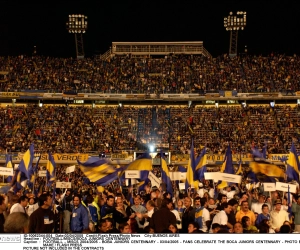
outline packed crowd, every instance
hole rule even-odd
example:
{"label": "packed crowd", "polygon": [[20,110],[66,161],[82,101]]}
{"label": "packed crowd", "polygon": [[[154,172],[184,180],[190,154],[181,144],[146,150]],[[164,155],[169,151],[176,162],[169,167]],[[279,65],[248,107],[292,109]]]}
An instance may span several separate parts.
{"label": "packed crowd", "polygon": [[2,152],[25,152],[33,142],[36,152],[47,153],[50,149],[51,153],[71,153],[108,154],[122,151],[147,150],[150,144],[163,145],[173,153],[188,154],[192,136],[197,149],[201,145],[207,147],[209,153],[224,154],[229,141],[233,153],[249,153],[254,144],[260,151],[266,144],[268,153],[288,153],[292,142],[299,148],[300,123],[299,106],[278,105],[273,108],[269,106],[222,106],[218,108],[210,106],[151,106],[145,107],[120,105],[102,106],[93,108],[86,106],[47,106],[27,105],[29,106],[0,107],[0,147]]}
{"label": "packed crowd", "polygon": [[246,188],[234,184],[223,189],[215,190],[212,184],[208,181],[204,181],[197,190],[192,189],[177,191],[173,197],[161,187],[157,189],[152,189],[148,186],[140,193],[133,192],[133,187],[129,187],[126,194],[119,188],[110,187],[99,193],[93,187],[86,190],[82,189],[63,190],[57,189],[55,194],[45,191],[39,192],[37,196],[30,192],[23,193],[19,191],[0,195],[0,233],[111,233],[234,233],[300,233],[300,197],[298,193],[288,196],[288,194],[276,191],[270,192],[264,192],[262,183],[252,186],[248,183]]}
{"label": "packed crowd", "polygon": [[289,56],[282,54],[271,54],[267,57],[247,55],[232,57],[222,55],[215,58],[207,58],[203,56],[191,55],[170,55],[163,58],[135,58],[128,56],[115,56],[104,61],[93,58],[87,58],[80,60],[69,58],[54,58],[39,56],[0,57],[0,68],[1,74],[0,91],[42,90],[46,92],[61,92],[69,90],[75,90],[79,92],[131,93],[194,93],[217,92],[221,90],[235,90],[246,93],[255,92],[283,92],[287,94],[300,90],[299,55]]}

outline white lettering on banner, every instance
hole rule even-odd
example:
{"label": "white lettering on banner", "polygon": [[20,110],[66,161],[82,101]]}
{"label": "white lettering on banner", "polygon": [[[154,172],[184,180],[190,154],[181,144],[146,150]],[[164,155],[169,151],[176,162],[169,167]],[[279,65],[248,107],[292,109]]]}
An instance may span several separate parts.
{"label": "white lettering on banner", "polygon": [[263,183],[264,189],[264,191],[275,191],[276,189],[276,184],[274,183]]}
{"label": "white lettering on banner", "polygon": [[286,192],[288,192],[288,188],[290,188],[290,193],[296,193],[296,190],[297,186],[293,184],[288,183],[276,182],[276,190]]}
{"label": "white lettering on banner", "polygon": [[59,188],[71,188],[71,182],[56,182],[56,187]]}
{"label": "white lettering on banner", "polygon": [[13,168],[1,167],[0,168],[0,175],[11,176],[13,176]]}
{"label": "white lettering on banner", "polygon": [[46,176],[46,172],[48,171],[45,170],[39,170],[38,172],[38,176],[41,177],[45,177]]}
{"label": "white lettering on banner", "polygon": [[140,171],[138,170],[126,170],[125,173],[125,178],[129,178],[128,179],[132,178],[139,179],[140,177]]}
{"label": "white lettering on banner", "polygon": [[219,180],[230,182],[237,183],[241,183],[242,179],[243,178],[239,175],[230,174],[224,173],[219,173]]}
{"label": "white lettering on banner", "polygon": [[147,250],[165,248],[171,248],[174,250],[180,250],[184,248],[199,247],[209,247],[210,250],[217,250],[221,247],[230,248],[234,247],[243,248],[251,246],[258,249],[268,247],[277,250],[288,247],[298,247],[300,242],[298,234],[277,234],[275,239],[273,234],[240,234],[238,238],[235,234],[218,234],[217,239],[215,234],[206,234],[205,237],[198,237],[197,234],[177,234],[156,233],[152,234],[19,234],[15,235],[11,234],[2,234],[0,238],[1,247],[6,248],[13,247],[13,249],[31,250],[40,249],[40,250],[59,249],[109,250],[118,243],[118,248],[136,250],[141,250],[141,244],[143,244],[143,249]]}
{"label": "white lettering on banner", "polygon": [[151,182],[151,185],[153,188],[155,185],[158,189],[160,186],[161,182],[150,170],[149,173],[148,177]]}
{"label": "white lettering on banner", "polygon": [[180,172],[169,172],[170,176],[170,179],[173,180],[185,180],[186,178],[186,173]]}
{"label": "white lettering on banner", "polygon": [[67,168],[66,169],[66,174],[74,172],[76,167],[74,164],[73,166],[71,166]]}

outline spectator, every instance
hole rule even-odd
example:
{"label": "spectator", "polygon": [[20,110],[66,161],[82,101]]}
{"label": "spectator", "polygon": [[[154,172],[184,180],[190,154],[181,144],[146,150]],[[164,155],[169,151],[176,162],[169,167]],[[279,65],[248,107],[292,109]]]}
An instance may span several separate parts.
{"label": "spectator", "polygon": [[[90,215],[90,218],[94,224],[95,228],[97,228],[98,217],[97,213],[97,209],[93,204],[94,199],[92,195],[88,194],[86,198],[87,208]],[[91,231],[91,228],[90,229]]]}
{"label": "spectator", "polygon": [[140,220],[138,216],[137,216],[138,214],[141,218],[145,216],[143,215],[147,213],[147,209],[144,206],[140,205],[141,201],[141,199],[139,195],[138,195],[134,197],[134,203],[131,207],[131,208],[135,213],[136,216],[135,219],[137,221],[138,227],[140,231],[143,231],[143,225]]}
{"label": "spectator", "polygon": [[281,204],[282,204],[280,199],[277,199],[274,204],[274,208],[270,213],[270,223],[273,230],[277,233],[280,231],[280,227],[282,226],[284,222],[289,220],[289,216],[287,212],[285,210],[281,210]]}
{"label": "spectator", "polygon": [[115,209],[114,205],[115,201],[115,200],[114,196],[110,195],[107,198],[106,203],[105,205],[101,207],[101,217],[102,219],[109,218],[113,218],[113,216]]}
{"label": "spectator", "polygon": [[243,227],[242,223],[238,222],[236,222],[233,226],[233,233],[239,234],[244,233]]}
{"label": "spectator", "polygon": [[177,224],[170,224],[168,228],[171,232],[175,234],[175,233],[179,233],[178,232]]}
{"label": "spectator", "polygon": [[130,234],[130,227],[128,223],[121,223],[119,226],[120,233],[123,234]]}
{"label": "spectator", "polygon": [[5,221],[4,212],[6,211],[6,207],[5,200],[4,196],[0,195],[0,233],[4,233],[4,225]]}
{"label": "spectator", "polygon": [[87,208],[82,205],[81,202],[81,196],[76,194],[73,197],[73,204],[74,206],[72,210],[71,227],[70,226],[72,233],[82,233],[83,230],[88,230],[89,228],[89,220]]}
{"label": "spectator", "polygon": [[63,198],[63,233],[70,233],[70,223],[72,211],[71,205],[72,201],[72,197],[71,192],[70,190],[67,190],[64,197]]}
{"label": "spectator", "polygon": [[30,197],[32,198],[29,198],[28,205],[26,208],[26,212],[29,217],[33,212],[39,208],[39,207],[38,203],[34,197]]}
{"label": "spectator", "polygon": [[98,229],[97,233],[98,233],[102,234],[100,233],[106,234],[107,232],[107,225],[106,220],[102,219],[98,222]]}
{"label": "spectator", "polygon": [[211,233],[216,233],[221,229],[221,225],[217,223],[213,223],[211,226]]}
{"label": "spectator", "polygon": [[171,224],[176,224],[176,218],[174,214],[170,211],[172,204],[172,200],[168,199],[164,199],[162,202],[161,208],[157,211],[153,213],[153,214],[150,221],[150,227],[153,228],[156,233],[161,233],[164,229],[168,229],[170,223]]}
{"label": "spectator", "polygon": [[30,233],[53,233],[54,228],[54,224],[56,220],[54,213],[49,209],[51,207],[52,203],[52,196],[49,194],[42,194],[39,198],[40,203],[40,207],[32,213],[30,217],[29,230]]}
{"label": "spectator", "polygon": [[10,210],[10,214],[16,212],[21,212],[26,213],[26,209],[25,208],[27,207],[28,203],[28,197],[24,195],[19,198],[18,203],[16,203],[12,206]]}
{"label": "spectator", "polygon": [[20,234],[25,234],[30,232],[29,227],[29,217],[26,213],[22,212],[15,212],[12,214],[8,215],[4,224],[4,232],[13,234],[14,233]]}
{"label": "spectator", "polygon": [[188,232],[189,234],[193,234],[197,233],[196,234],[201,232],[203,231],[199,230],[199,226],[197,222],[192,222],[188,224]]}
{"label": "spectator", "polygon": [[182,215],[182,228],[181,232],[183,233],[187,233],[188,231],[188,224],[195,221],[195,210],[192,206],[192,201],[190,197],[185,197],[184,200],[184,204],[185,208]]}
{"label": "spectator", "polygon": [[[216,214],[213,219],[212,224],[218,224],[221,225],[219,226],[228,230],[228,215],[231,211],[232,209],[231,204],[230,206],[227,202],[223,202],[221,206],[221,211]],[[213,228],[211,226],[210,233],[214,232],[213,231]]]}
{"label": "spectator", "polygon": [[143,228],[144,228],[149,225],[151,218],[154,212],[158,210],[156,206],[155,205],[154,201],[150,200],[146,202],[146,205],[147,213],[141,213],[137,212],[136,215],[140,221],[140,223],[144,225]]}
{"label": "spectator", "polygon": [[261,222],[262,220],[267,219],[265,220],[270,220],[269,207],[267,204],[263,204],[262,207],[262,213],[259,214],[256,220],[256,223],[255,223],[257,227]]}
{"label": "spectator", "polygon": [[286,233],[291,233],[291,227],[288,225],[282,225],[280,228],[279,233],[285,234]]}
{"label": "spectator", "polygon": [[293,197],[292,210],[293,214],[294,212],[294,218],[295,216],[294,221],[295,227],[294,231],[300,233],[300,195],[298,195],[296,199],[294,198]]}
{"label": "spectator", "polygon": [[258,231],[256,227],[252,225],[251,226],[250,218],[247,216],[243,216],[242,218],[242,222],[241,222],[243,227],[244,233],[256,233]]}
{"label": "spectator", "polygon": [[247,216],[248,216],[250,220],[250,224],[253,225],[255,224],[255,220],[256,220],[254,213],[250,210],[249,209],[248,201],[242,201],[241,206],[241,210],[236,213],[236,221],[238,222],[242,222],[242,217]]}
{"label": "spectator", "polygon": [[234,227],[232,226],[236,224],[236,215],[237,211],[238,203],[236,199],[230,199],[228,202],[228,203],[232,208],[231,212],[228,215],[228,220],[229,228],[231,229]]}

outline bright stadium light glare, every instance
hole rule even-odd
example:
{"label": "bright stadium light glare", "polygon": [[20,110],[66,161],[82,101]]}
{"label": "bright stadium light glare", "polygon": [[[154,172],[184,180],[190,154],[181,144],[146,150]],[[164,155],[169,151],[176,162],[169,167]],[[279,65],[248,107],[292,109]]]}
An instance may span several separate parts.
{"label": "bright stadium light glare", "polygon": [[149,144],[148,148],[149,146],[149,152],[152,153],[154,152],[155,148],[156,147],[152,144]]}

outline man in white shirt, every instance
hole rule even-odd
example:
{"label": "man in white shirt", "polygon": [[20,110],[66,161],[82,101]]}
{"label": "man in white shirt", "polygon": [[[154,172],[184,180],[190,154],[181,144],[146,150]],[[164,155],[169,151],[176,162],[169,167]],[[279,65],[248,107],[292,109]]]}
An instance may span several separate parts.
{"label": "man in white shirt", "polygon": [[[227,213],[228,215],[231,211],[232,207],[227,202],[223,202],[221,206],[221,211],[216,214],[213,219],[212,224],[212,225],[216,223],[218,224],[222,227],[227,228],[228,220],[228,218]],[[212,228],[211,226],[209,233],[212,233]]]}
{"label": "man in white shirt", "polygon": [[12,213],[19,212],[26,213],[25,207],[26,208],[28,204],[28,197],[26,196],[22,196],[19,198],[19,202],[14,204],[11,208],[10,210],[10,214]]}
{"label": "man in white shirt", "polygon": [[207,228],[208,223],[210,220],[210,214],[207,208],[208,207],[208,203],[206,198],[201,198],[200,201],[202,208],[203,206],[202,219],[202,228],[198,229],[206,233],[208,230],[208,226]]}
{"label": "man in white shirt", "polygon": [[289,216],[286,210],[281,210],[281,204],[282,204],[280,199],[277,199],[274,204],[274,211],[273,209],[270,213],[270,221],[271,227],[277,234],[280,230],[281,225],[282,226],[285,221],[289,221]]}

